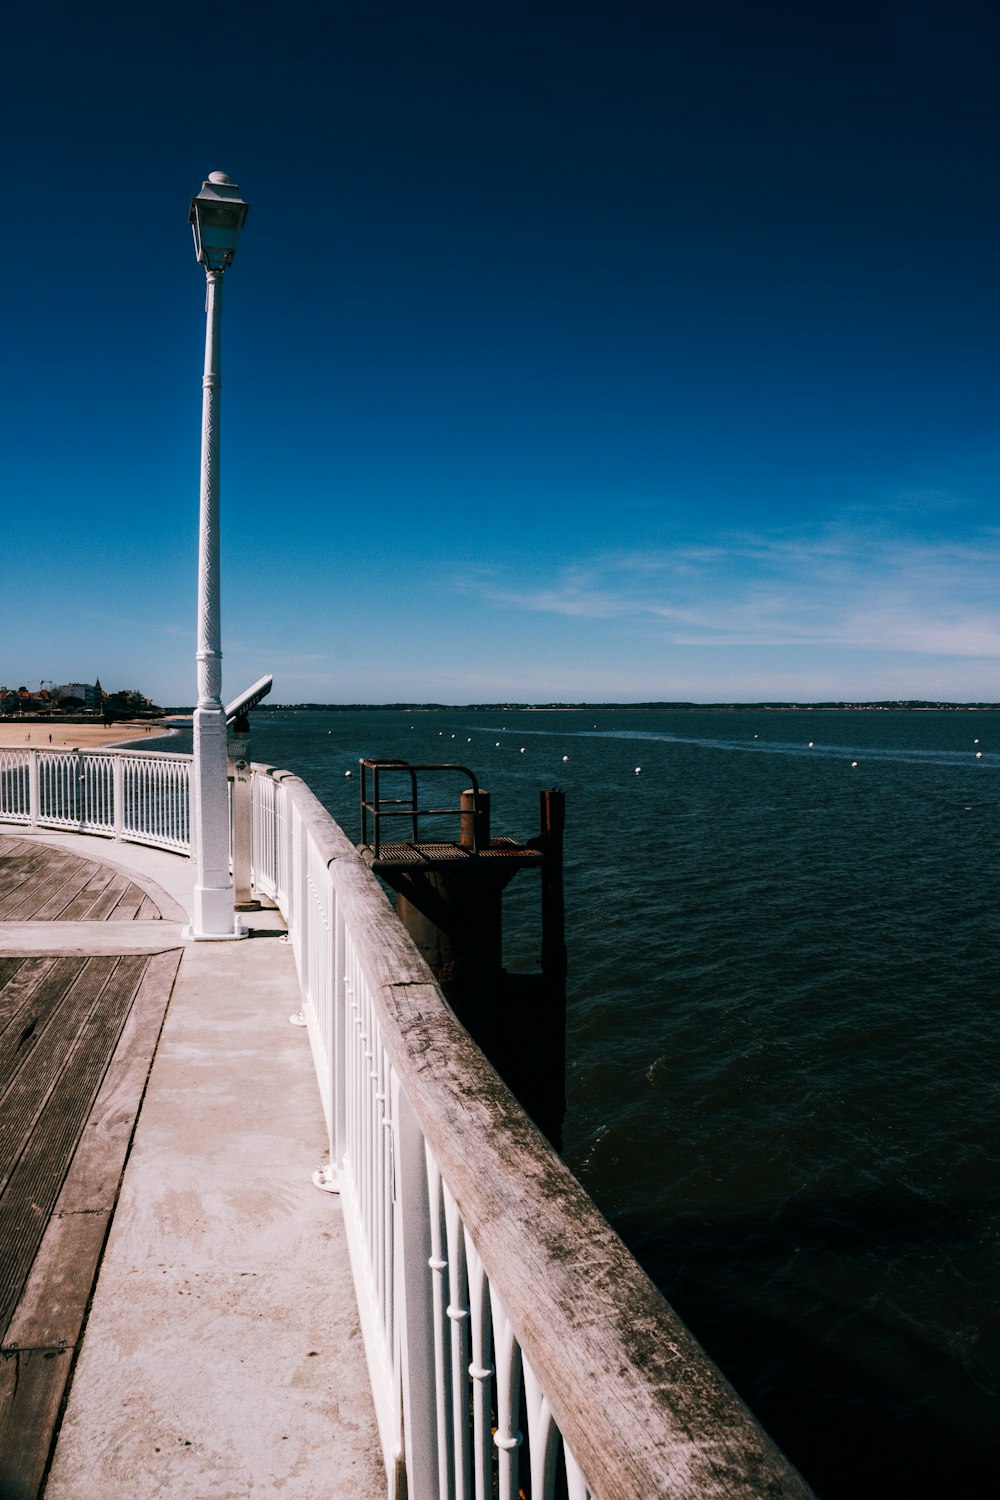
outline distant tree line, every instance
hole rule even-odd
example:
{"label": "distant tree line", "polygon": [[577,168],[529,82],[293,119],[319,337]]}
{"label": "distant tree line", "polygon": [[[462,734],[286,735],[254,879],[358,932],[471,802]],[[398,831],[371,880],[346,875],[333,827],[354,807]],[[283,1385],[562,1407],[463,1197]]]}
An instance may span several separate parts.
{"label": "distant tree line", "polygon": [[123,689],[110,694],[102,689],[99,679],[93,684],[76,682],[57,684],[43,679],[36,692],[22,684],[14,690],[0,685],[0,714],[37,717],[55,714],[67,715],[78,714],[101,716],[106,724],[116,719],[140,717],[159,717],[164,711],[148,697],[134,689]]}

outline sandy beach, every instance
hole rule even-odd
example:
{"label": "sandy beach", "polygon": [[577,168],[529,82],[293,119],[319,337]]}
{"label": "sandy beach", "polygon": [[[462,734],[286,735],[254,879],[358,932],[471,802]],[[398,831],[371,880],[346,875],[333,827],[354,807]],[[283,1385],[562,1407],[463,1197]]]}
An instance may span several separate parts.
{"label": "sandy beach", "polygon": [[121,723],[108,727],[98,723],[79,724],[54,722],[34,722],[23,724],[13,720],[0,720],[0,748],[22,748],[29,746],[43,748],[74,748],[93,749],[134,740],[149,740],[152,748],[167,749],[164,737],[170,733],[169,726],[158,724],[147,725],[128,723]]}

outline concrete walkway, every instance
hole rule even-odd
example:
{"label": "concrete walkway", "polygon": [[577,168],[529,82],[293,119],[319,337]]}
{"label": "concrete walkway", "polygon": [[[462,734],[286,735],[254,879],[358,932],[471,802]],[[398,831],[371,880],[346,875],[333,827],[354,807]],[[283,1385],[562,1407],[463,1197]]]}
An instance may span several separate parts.
{"label": "concrete walkway", "polygon": [[326,1136],[306,1033],[287,1022],[299,1003],[294,961],[276,910],[246,915],[254,934],[243,942],[184,944],[180,932],[189,915],[193,870],[189,861],[166,853],[92,837],[6,830],[119,866],[151,894],[165,920],[124,923],[0,923],[0,953],[105,953],[181,951],[179,968],[151,1069],[46,1487],[45,1500],[145,1500],[149,1497],[234,1500],[256,1497],[382,1497],[386,1488],[338,1200],[313,1189],[310,1174],[325,1156]]}

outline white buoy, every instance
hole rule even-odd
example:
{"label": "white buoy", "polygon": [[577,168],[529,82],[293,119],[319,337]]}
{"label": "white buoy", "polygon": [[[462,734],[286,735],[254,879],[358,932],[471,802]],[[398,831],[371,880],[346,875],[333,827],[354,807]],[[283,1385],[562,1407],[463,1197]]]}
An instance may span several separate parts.
{"label": "white buoy", "polygon": [[641,767],[638,766],[634,768],[634,774],[637,776],[641,774]]}
{"label": "white buoy", "polygon": [[520,747],[520,753],[525,753],[525,747]]}
{"label": "white buoy", "polygon": [[978,759],[982,759],[982,752],[977,750],[976,754],[976,758]]}
{"label": "white buoy", "polygon": [[353,773],[349,770],[348,770],[343,774],[345,774],[345,778],[351,778]]}
{"label": "white buoy", "polygon": [[562,758],[563,763],[567,763],[569,758],[566,754]]}
{"label": "white buoy", "polygon": [[979,744],[980,742],[978,738],[974,739],[974,744]]}
{"label": "white buoy", "polygon": [[857,768],[858,764],[858,762],[856,761],[852,761],[851,764],[852,768]]}
{"label": "white buoy", "polygon": [[814,746],[814,742],[810,741],[809,743],[808,741],[808,748],[813,748]]}
{"label": "white buoy", "polygon": [[498,741],[496,742],[495,743],[496,747],[500,747],[500,742]]}

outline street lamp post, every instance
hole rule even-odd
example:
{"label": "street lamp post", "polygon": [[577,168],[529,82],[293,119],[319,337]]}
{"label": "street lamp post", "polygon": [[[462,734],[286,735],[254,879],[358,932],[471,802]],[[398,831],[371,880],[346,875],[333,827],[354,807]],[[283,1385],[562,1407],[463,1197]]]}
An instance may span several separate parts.
{"label": "street lamp post", "polygon": [[207,287],[206,310],[207,317],[203,396],[200,498],[197,648],[197,702],[193,725],[192,832],[196,863],[192,921],[186,935],[196,940],[231,939],[245,935],[234,910],[234,889],[230,871],[230,853],[226,721],[221,699],[221,665],[219,527],[220,346],[223,275],[230,264],[249,208],[226,173],[212,172],[192,201],[189,215],[198,262],[205,266]]}

